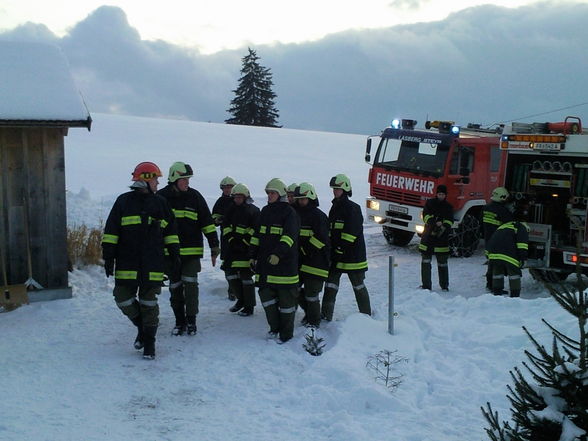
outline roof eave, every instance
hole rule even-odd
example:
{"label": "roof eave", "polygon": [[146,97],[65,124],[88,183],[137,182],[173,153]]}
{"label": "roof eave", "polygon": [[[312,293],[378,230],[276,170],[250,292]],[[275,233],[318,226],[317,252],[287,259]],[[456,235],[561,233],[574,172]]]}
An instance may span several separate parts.
{"label": "roof eave", "polygon": [[51,127],[58,128],[81,127],[85,127],[90,131],[92,122],[92,118],[89,116],[84,120],[38,120],[16,119],[13,120],[9,119],[0,119],[0,127]]}

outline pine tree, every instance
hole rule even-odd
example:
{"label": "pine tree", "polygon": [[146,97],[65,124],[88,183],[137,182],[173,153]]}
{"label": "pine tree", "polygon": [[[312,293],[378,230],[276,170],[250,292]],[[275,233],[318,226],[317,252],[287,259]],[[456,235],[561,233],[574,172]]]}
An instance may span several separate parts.
{"label": "pine tree", "polygon": [[492,410],[490,403],[482,411],[490,426],[486,431],[491,441],[588,441],[588,331],[587,327],[588,309],[588,296],[578,268],[577,289],[572,291],[562,284],[545,283],[551,295],[561,306],[578,320],[579,332],[578,340],[566,335],[544,320],[543,321],[554,334],[550,352],[535,339],[527,329],[523,328],[537,352],[524,351],[529,363],[523,362],[524,367],[532,376],[532,382],[525,379],[520,369],[516,368],[510,372],[515,387],[508,386],[509,393],[507,397],[511,404],[512,424],[505,421],[499,422],[498,414]]}
{"label": "pine tree", "polygon": [[242,64],[241,75],[237,89],[232,91],[236,94],[231,101],[231,107],[227,111],[233,116],[224,122],[231,124],[272,127],[280,127],[277,125],[279,113],[275,107],[274,100],[277,96],[272,90],[273,83],[270,69],[262,66],[258,62],[259,58],[254,50],[248,48],[249,53],[242,59]]}

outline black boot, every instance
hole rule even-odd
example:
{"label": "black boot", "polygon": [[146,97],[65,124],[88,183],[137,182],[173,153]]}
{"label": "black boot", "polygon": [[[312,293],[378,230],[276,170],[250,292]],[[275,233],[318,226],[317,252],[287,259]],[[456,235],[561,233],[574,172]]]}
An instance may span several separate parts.
{"label": "black boot", "polygon": [[144,344],[143,341],[143,333],[142,318],[140,314],[138,316],[132,319],[131,318],[132,323],[136,326],[138,330],[136,338],[134,342],[134,348],[138,350],[142,349]]}
{"label": "black boot", "polygon": [[190,335],[194,335],[197,333],[196,318],[195,316],[188,316],[186,317],[187,323],[187,334]]}
{"label": "black boot", "polygon": [[252,307],[245,307],[240,311],[239,310],[238,315],[241,316],[249,316],[253,315],[253,312],[254,308]]}
{"label": "black boot", "polygon": [[172,331],[172,335],[179,336],[183,335],[186,330],[186,322],[184,310],[184,305],[180,306],[176,306],[172,307],[175,316],[176,324]]}
{"label": "black boot", "polygon": [[231,312],[236,312],[240,311],[243,307],[243,301],[241,300],[237,300],[237,302],[228,310]]}
{"label": "black boot", "polygon": [[143,353],[143,359],[155,359],[155,344],[156,338],[155,338],[157,331],[157,326],[145,326],[143,329],[143,340],[144,344]]}

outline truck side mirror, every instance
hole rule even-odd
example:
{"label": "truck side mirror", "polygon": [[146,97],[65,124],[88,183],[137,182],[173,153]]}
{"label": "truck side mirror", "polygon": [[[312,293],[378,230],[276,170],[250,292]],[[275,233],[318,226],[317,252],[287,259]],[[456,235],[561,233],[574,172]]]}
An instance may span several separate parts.
{"label": "truck side mirror", "polygon": [[372,140],[371,138],[368,138],[366,146],[365,162],[369,163],[371,159],[371,154],[370,156]]}

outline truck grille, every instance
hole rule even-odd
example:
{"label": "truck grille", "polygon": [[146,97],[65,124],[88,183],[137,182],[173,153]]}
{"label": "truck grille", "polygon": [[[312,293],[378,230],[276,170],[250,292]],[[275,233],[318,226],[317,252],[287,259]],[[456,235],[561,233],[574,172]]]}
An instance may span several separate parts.
{"label": "truck grille", "polygon": [[419,194],[412,194],[390,189],[374,187],[372,190],[373,196],[378,199],[394,202],[406,204],[413,206],[424,206],[424,201]]}

